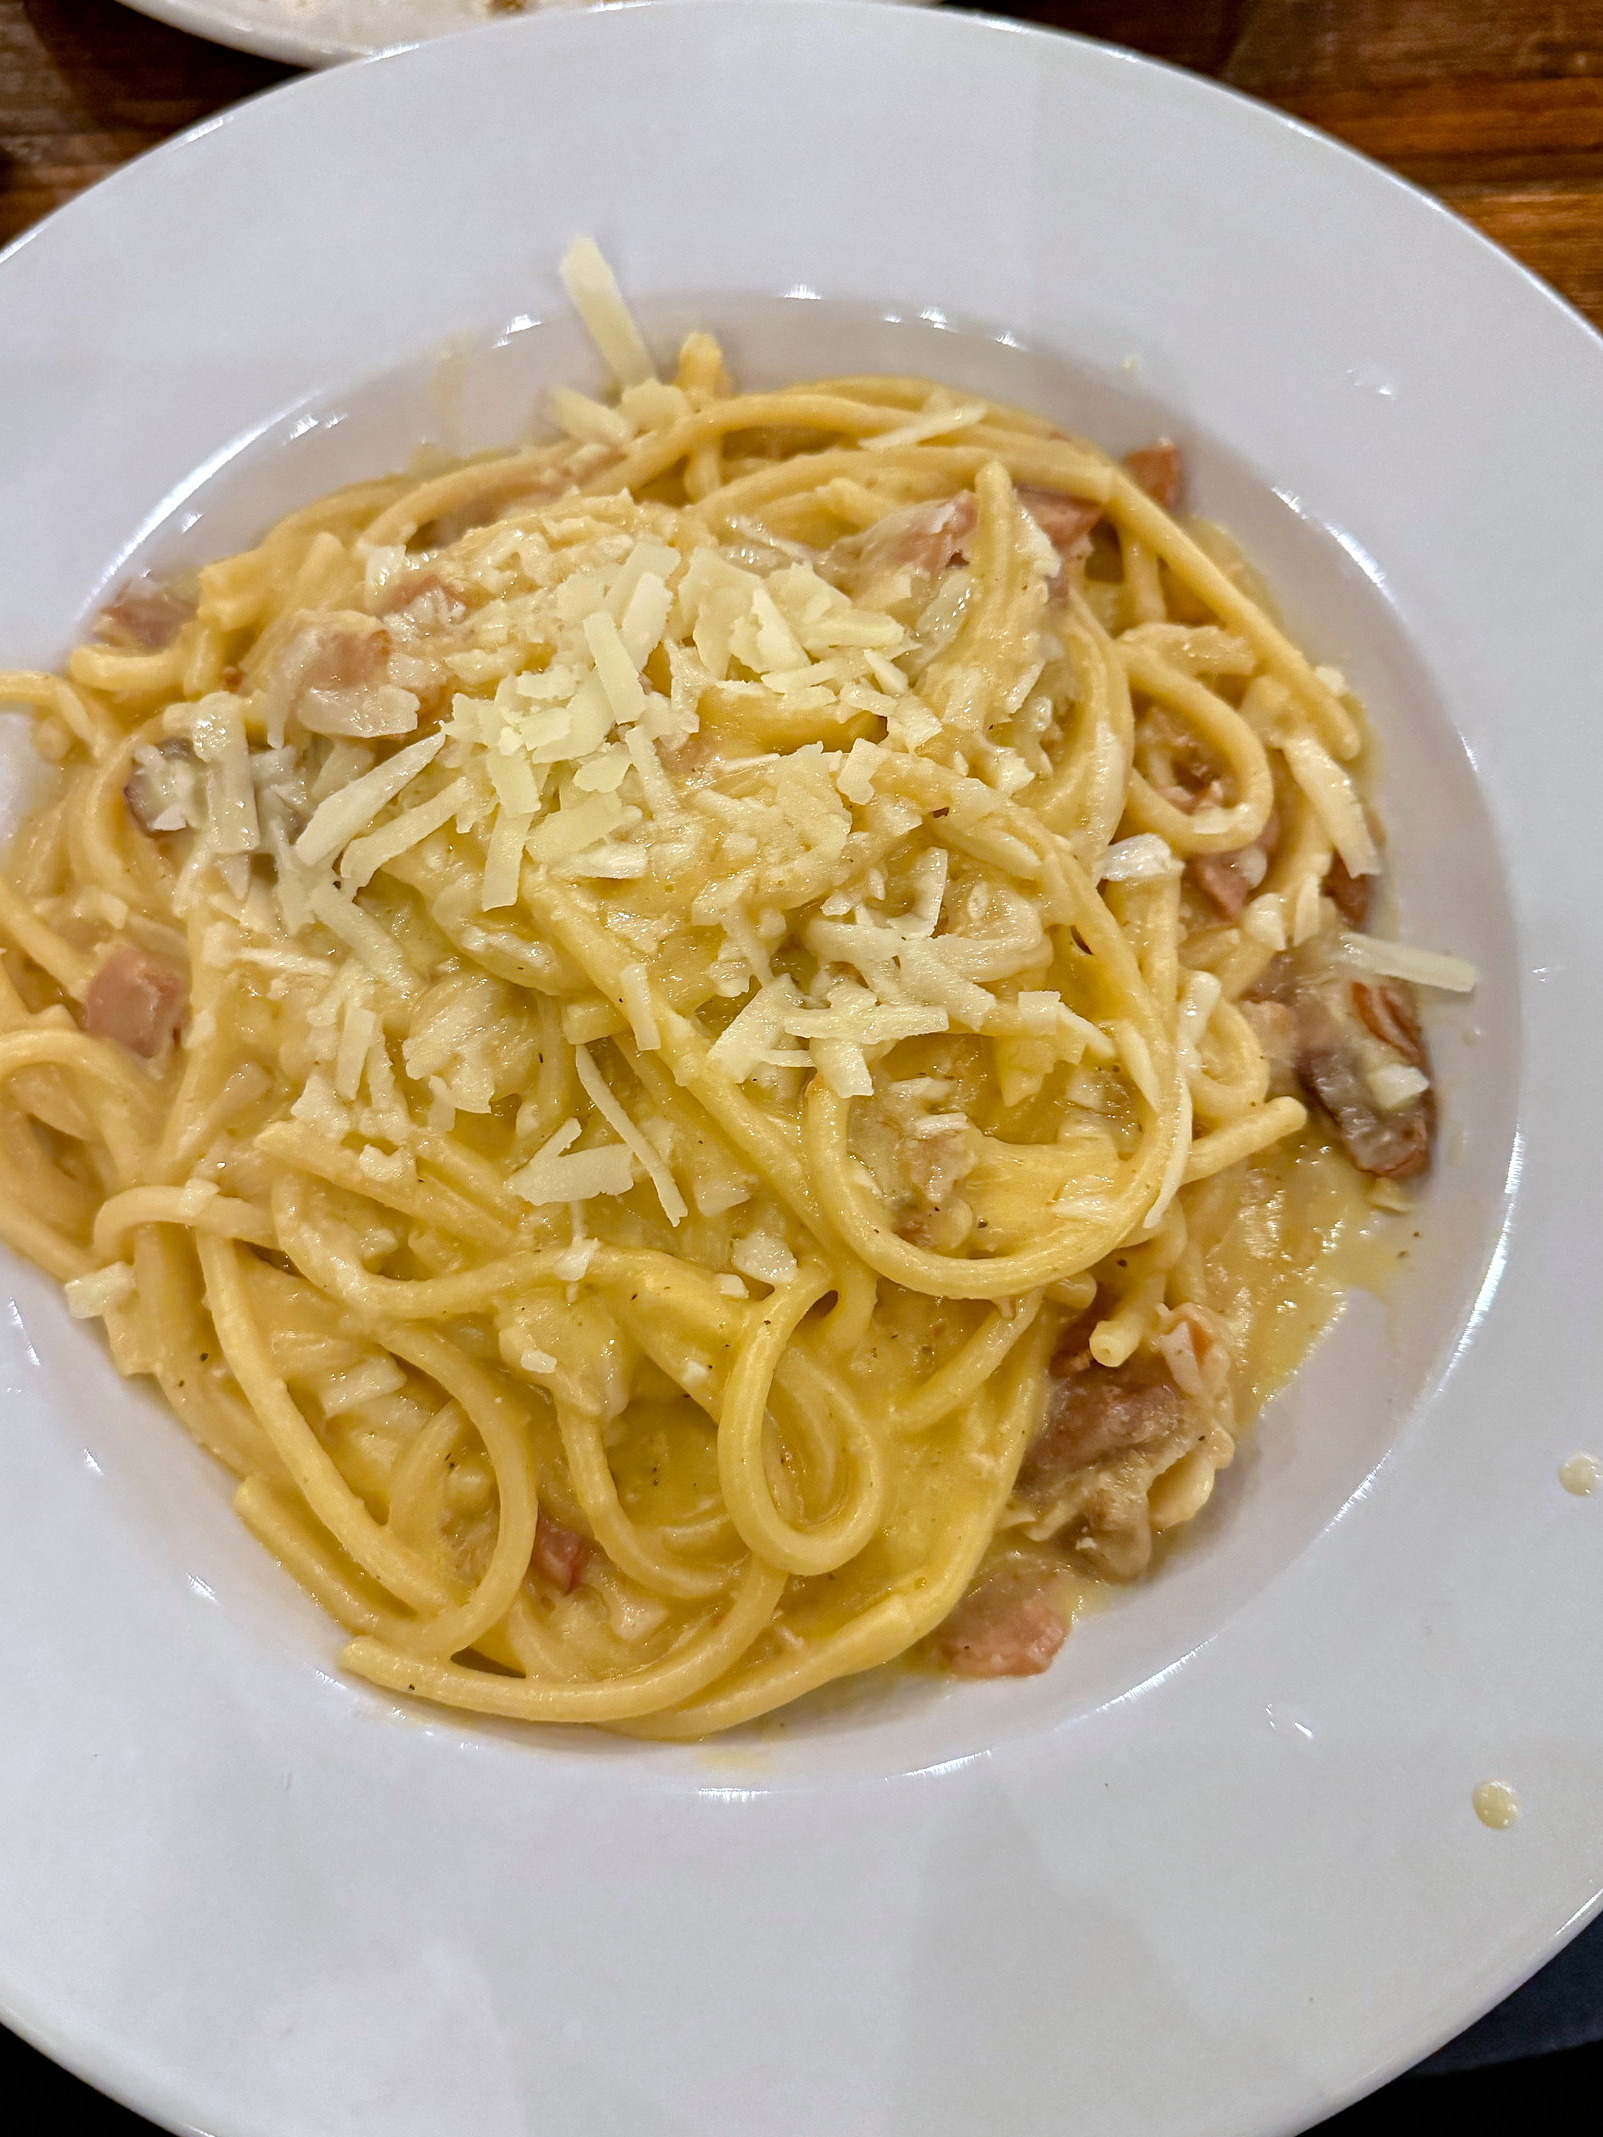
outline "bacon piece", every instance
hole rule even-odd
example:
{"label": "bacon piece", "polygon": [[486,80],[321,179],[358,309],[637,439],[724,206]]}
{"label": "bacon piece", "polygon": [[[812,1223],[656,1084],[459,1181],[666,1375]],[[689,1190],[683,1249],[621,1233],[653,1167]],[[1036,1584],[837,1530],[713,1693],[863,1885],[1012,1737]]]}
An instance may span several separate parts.
{"label": "bacon piece", "polygon": [[1262,883],[1268,870],[1269,856],[1258,843],[1228,853],[1193,855],[1187,863],[1187,874],[1225,918],[1235,920]]}
{"label": "bacon piece", "polygon": [[974,1679],[1038,1674],[1047,1668],[1067,1637],[1068,1621],[1060,1599],[1065,1569],[1043,1558],[1020,1555],[1002,1560],[975,1583],[931,1638],[931,1651],[957,1676]]}
{"label": "bacon piece", "polygon": [[1179,1427],[1185,1414],[1182,1399],[1162,1360],[1140,1354],[1114,1369],[1098,1365],[1079,1346],[1070,1354],[1062,1345],[1051,1366],[1052,1385],[1045,1422],[1023,1458],[1016,1487],[1020,1495],[1043,1505],[1055,1498],[1072,1475],[1091,1465],[1164,1436]]}
{"label": "bacon piece", "polygon": [[846,537],[830,553],[857,584],[865,584],[885,573],[906,569],[935,577],[959,558],[978,521],[978,503],[973,491],[961,491],[950,497],[906,507],[886,515],[861,535]]}
{"label": "bacon piece", "polygon": [[1332,931],[1275,960],[1254,991],[1260,1000],[1282,1003],[1294,1017],[1296,1071],[1301,1083],[1328,1113],[1353,1164],[1372,1176],[1404,1180],[1420,1174],[1429,1164],[1435,1120],[1434,1094],[1429,1088],[1394,1108],[1380,1105],[1370,1078],[1380,1068],[1407,1066],[1429,1076],[1430,1068],[1413,989],[1404,982],[1354,979],[1335,957]]}
{"label": "bacon piece", "polygon": [[1304,1053],[1298,1072],[1330,1116],[1353,1163],[1368,1175],[1402,1181],[1420,1174],[1429,1164],[1435,1107],[1429,1090],[1391,1112],[1379,1110],[1357,1054],[1339,1045],[1328,1050]]}
{"label": "bacon piece", "polygon": [[1124,464],[1139,485],[1167,512],[1175,512],[1182,500],[1184,485],[1184,467],[1180,449],[1172,439],[1165,437],[1127,455]]}
{"label": "bacon piece", "polygon": [[1098,504],[1034,486],[1020,485],[1016,491],[1017,498],[1029,511],[1066,566],[1082,562],[1090,552],[1092,532],[1102,517],[1104,508]]}
{"label": "bacon piece", "polygon": [[1339,855],[1334,856],[1322,884],[1323,894],[1331,899],[1349,927],[1362,931],[1366,923],[1376,878],[1371,875],[1352,877]]}
{"label": "bacon piece", "polygon": [[115,950],[90,983],[83,1005],[82,1026],[90,1035],[110,1038],[144,1059],[154,1059],[173,1041],[183,1019],[188,990],[181,976],[135,947],[125,945]]}
{"label": "bacon piece", "polygon": [[1417,998],[1412,988],[1397,980],[1361,981],[1353,982],[1353,1003],[1368,1029],[1398,1053],[1408,1065],[1427,1072],[1428,1061],[1419,1014]]}
{"label": "bacon piece", "polygon": [[418,698],[390,680],[391,635],[378,620],[358,611],[334,611],[304,617],[272,663],[265,686],[264,709],[271,729],[292,714],[308,732],[370,739],[410,732],[418,725]]}
{"label": "bacon piece", "polygon": [[1278,814],[1272,811],[1262,833],[1255,842],[1227,853],[1193,855],[1187,864],[1187,875],[1227,919],[1235,920],[1262,884],[1279,843],[1280,829]]}
{"label": "bacon piece", "polygon": [[538,1516],[531,1564],[535,1571],[563,1594],[571,1593],[579,1581],[595,1549],[590,1541],[576,1532],[549,1520],[542,1510]]}
{"label": "bacon piece", "polygon": [[437,572],[428,572],[393,583],[374,605],[376,614],[424,630],[446,630],[461,622],[467,614],[466,605],[456,591],[447,585]]}
{"label": "bacon piece", "polygon": [[304,625],[298,641],[304,655],[299,678],[302,690],[333,692],[360,689],[376,684],[382,678],[390,644],[387,632],[373,621],[353,612],[332,614]]}
{"label": "bacon piece", "polygon": [[97,637],[107,644],[144,654],[164,650],[196,612],[196,602],[143,574],[126,582],[99,614],[95,628]]}
{"label": "bacon piece", "polygon": [[186,739],[170,737],[155,749],[136,752],[136,765],[123,787],[124,801],[136,823],[149,835],[193,828],[201,821],[201,769]]}

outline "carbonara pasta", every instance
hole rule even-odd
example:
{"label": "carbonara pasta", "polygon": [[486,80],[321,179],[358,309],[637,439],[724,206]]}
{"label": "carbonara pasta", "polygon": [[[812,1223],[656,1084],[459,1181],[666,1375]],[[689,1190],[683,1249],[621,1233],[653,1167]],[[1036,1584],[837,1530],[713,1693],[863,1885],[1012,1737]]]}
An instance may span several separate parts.
{"label": "carbonara pasta", "polygon": [[488,1714],[695,1737],[912,1650],[974,1677],[1043,1668],[1065,1636],[1075,1572],[1127,1580],[1204,1504],[1246,1418],[1328,1316],[1338,1242],[1428,1160],[1434,1101],[1413,986],[1466,987],[1467,967],[1363,932],[1379,854],[1358,783],[1363,716],[1339,674],[1309,665],[1220,531],[1179,516],[1181,465],[1165,441],[1120,463],[1039,417],[915,378],[847,377],[741,396],[700,332],[662,377],[593,245],[577,244],[563,273],[618,383],[605,402],[557,387],[554,442],[330,495],[184,585],[128,584],[60,675],[0,675],[0,700],[30,708],[55,790],[14,843],[0,897],[0,1232],[102,1324],[120,1371],[153,1377],[193,1436],[237,1474],[240,1517],[353,1638],[344,1665],[381,1686]]}

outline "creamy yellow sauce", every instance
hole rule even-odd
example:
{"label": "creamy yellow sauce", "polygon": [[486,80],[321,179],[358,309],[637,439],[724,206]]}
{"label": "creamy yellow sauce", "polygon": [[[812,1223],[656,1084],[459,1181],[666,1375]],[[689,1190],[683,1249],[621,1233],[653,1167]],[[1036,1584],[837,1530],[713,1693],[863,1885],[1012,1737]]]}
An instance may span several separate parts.
{"label": "creamy yellow sauce", "polygon": [[1505,1782],[1492,1780],[1480,1783],[1473,1791],[1472,1800],[1476,1815],[1487,1828],[1500,1831],[1510,1829],[1520,1818],[1520,1803],[1515,1791]]}
{"label": "creamy yellow sauce", "polygon": [[1368,1183],[1313,1123],[1300,1135],[1275,1148],[1244,1170],[1204,1184],[1187,1197],[1189,1222],[1203,1262],[1203,1300],[1222,1316],[1231,1330],[1240,1426],[1248,1424],[1299,1368],[1356,1288],[1385,1298],[1419,1237],[1412,1216],[1378,1210],[1369,1198]]}
{"label": "creamy yellow sauce", "polygon": [[[1377,1208],[1369,1180],[1357,1172],[1316,1116],[1305,1130],[1236,1172],[1183,1193],[1190,1244],[1169,1282],[1170,1301],[1192,1300],[1217,1313],[1229,1328],[1237,1409],[1234,1436],[1238,1444],[1266,1404],[1287,1384],[1342,1313],[1353,1290],[1388,1299],[1421,1235],[1413,1212]],[[1055,1598],[1069,1627],[1111,1606],[1127,1584],[1106,1579],[1055,1543],[1044,1549],[1063,1569]],[[1156,1518],[1152,1570],[1188,1536],[1189,1514],[1168,1525]],[[848,1684],[830,1688],[807,1703],[815,1713],[822,1698],[833,1713],[844,1698],[858,1703],[872,1691]],[[919,1647],[890,1667],[925,1671],[941,1667],[927,1647]],[[1149,1494],[1155,1517],[1177,1472],[1160,1475]],[[997,1547],[1019,1549],[1019,1533],[1003,1525]]]}
{"label": "creamy yellow sauce", "polygon": [[1560,1467],[1559,1476],[1563,1488],[1572,1495],[1579,1497],[1591,1496],[1603,1482],[1603,1463],[1596,1455],[1579,1452],[1570,1456]]}

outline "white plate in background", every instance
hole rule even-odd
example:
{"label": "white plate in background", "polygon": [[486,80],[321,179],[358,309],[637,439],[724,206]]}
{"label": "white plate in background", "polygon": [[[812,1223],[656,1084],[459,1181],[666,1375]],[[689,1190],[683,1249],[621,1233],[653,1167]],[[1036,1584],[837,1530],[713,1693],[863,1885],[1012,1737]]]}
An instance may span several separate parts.
{"label": "white plate in background", "polygon": [[[269,58],[315,67],[399,48],[522,13],[554,12],[600,4],[602,0],[123,0],[137,11],[186,31]],[[934,5],[936,0],[898,0],[903,5]]]}
{"label": "white plate in background", "polygon": [[[1246,538],[1315,655],[1345,665],[1373,704],[1402,921],[1412,939],[1475,957],[1483,987],[1436,1024],[1448,1126],[1413,1269],[1386,1308],[1359,1305],[1257,1432],[1185,1549],[1075,1636],[1049,1674],[1017,1683],[872,1685],[703,1748],[522,1731],[404,1706],[337,1673],[338,1636],[231,1519],[224,1480],[153,1401],[122,1384],[48,1282],[12,1264],[0,1324],[0,2016],[153,2118],[226,2137],[976,2137],[1270,2137],[1308,2125],[1456,2031],[1553,1951],[1603,1887],[1603,1501],[1564,1494],[1558,1464],[1603,1437],[1595,1227],[1603,1175],[1594,1068],[1603,1031],[1603,930],[1595,861],[1596,579],[1603,542],[1603,343],[1500,252],[1390,176],[1260,105],[1109,49],[967,17],[811,0],[649,5],[519,21],[286,86],[169,145],[77,200],[0,260],[0,654],[53,662],[119,570],[213,552],[349,474],[399,462],[428,434],[463,449],[519,427],[539,386],[585,363],[555,276],[565,243],[591,230],[657,336],[693,318],[723,330],[747,374],[906,362],[1031,398],[1121,447],[1167,425],[1193,455],[1202,502]],[[1520,1823],[1490,1833],[1469,1798],[1490,1777],[1519,1790]]]}

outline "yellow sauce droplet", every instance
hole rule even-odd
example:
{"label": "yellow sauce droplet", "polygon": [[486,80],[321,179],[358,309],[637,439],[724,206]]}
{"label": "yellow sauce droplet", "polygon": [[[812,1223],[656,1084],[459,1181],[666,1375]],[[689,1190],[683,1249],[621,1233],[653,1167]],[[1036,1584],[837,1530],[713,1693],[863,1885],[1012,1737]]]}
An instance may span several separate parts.
{"label": "yellow sauce droplet", "polygon": [[1578,1451],[1562,1463],[1559,1470],[1559,1478],[1564,1490],[1576,1496],[1589,1496],[1603,1484],[1603,1463],[1597,1456]]}
{"label": "yellow sauce droplet", "polygon": [[1520,1815],[1519,1800],[1513,1789],[1501,1781],[1486,1781],[1474,1788],[1472,1800],[1476,1814],[1483,1824],[1495,1830],[1505,1830],[1514,1825]]}

